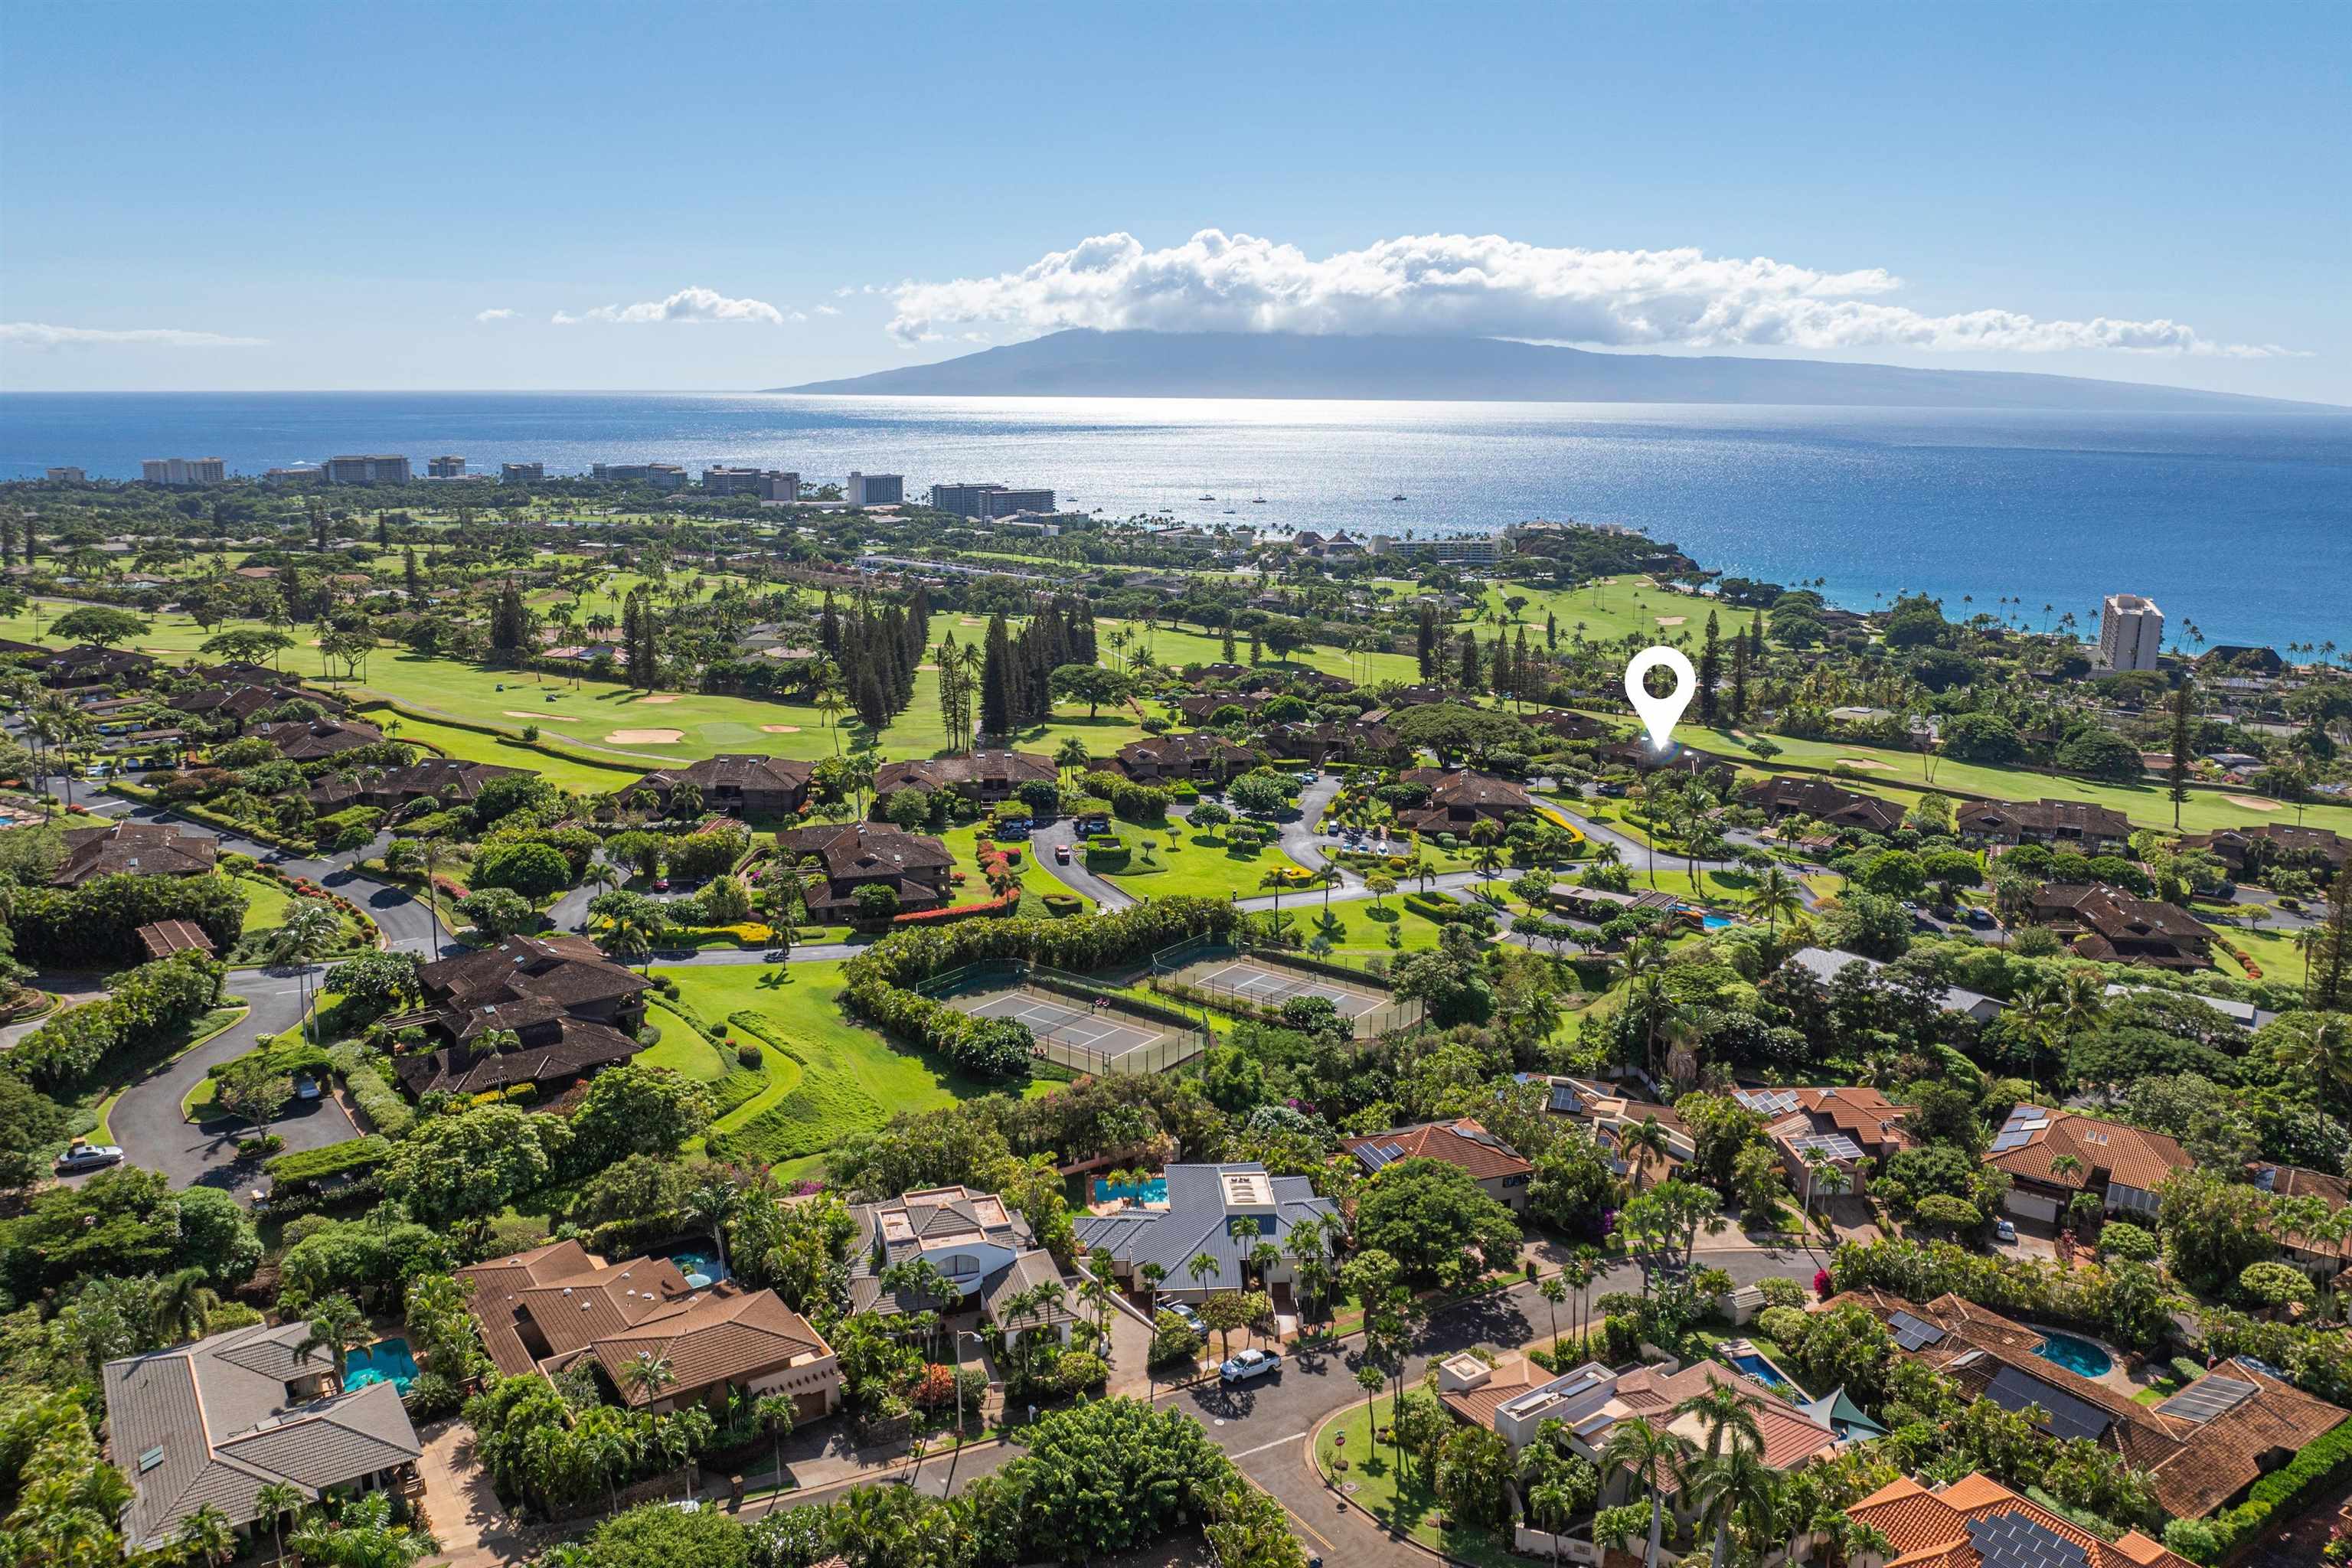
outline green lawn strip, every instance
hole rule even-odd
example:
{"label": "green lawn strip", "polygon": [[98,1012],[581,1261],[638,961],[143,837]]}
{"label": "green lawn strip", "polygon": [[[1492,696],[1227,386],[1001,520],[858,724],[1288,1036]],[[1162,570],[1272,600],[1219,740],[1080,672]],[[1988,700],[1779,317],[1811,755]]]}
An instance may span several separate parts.
{"label": "green lawn strip", "polygon": [[[649,756],[639,768],[622,756],[613,756],[607,764],[555,755],[523,743],[519,738],[511,740],[379,708],[362,715],[383,727],[394,739],[425,745],[457,760],[515,767],[540,773],[560,787],[588,794],[608,794],[635,781],[643,772],[661,764]],[[561,741],[550,727],[541,730],[542,741]]]}
{"label": "green lawn strip", "polygon": [[[1318,1468],[1355,1489],[1348,1498],[1392,1531],[1403,1533],[1420,1546],[1483,1568],[1505,1568],[1524,1563],[1494,1531],[1456,1524],[1440,1526],[1433,1521],[1445,1511],[1422,1466],[1412,1464],[1400,1481],[1397,1448],[1376,1444],[1373,1416],[1362,1400],[1356,1400],[1320,1429],[1316,1437]],[[1375,1407],[1383,1421],[1391,1406],[1387,1394],[1374,1397]],[[1345,1471],[1335,1471],[1335,1462],[1344,1456],[1349,1467]]]}
{"label": "green lawn strip", "polygon": [[[953,868],[964,873],[964,880],[954,887],[952,903],[979,902],[992,896],[979,868],[976,844],[985,830],[982,823],[971,823],[948,829],[936,836],[955,861]],[[1021,887],[1027,894],[1066,893],[1071,890],[1037,862],[1038,850],[1030,841],[992,838],[1000,848],[1019,855],[1014,869]]]}
{"label": "green lawn strip", "polygon": [[[1234,853],[1222,832],[1197,831],[1173,820],[1163,826],[1145,826],[1126,823],[1113,824],[1118,834],[1131,848],[1127,865],[1106,873],[1115,884],[1138,896],[1163,897],[1180,895],[1256,897],[1272,891],[1263,884],[1267,872],[1286,868],[1304,870],[1277,847],[1255,847],[1245,853]],[[1142,846],[1146,838],[1154,844],[1148,859]],[[1307,890],[1302,882],[1298,889],[1303,897]]]}
{"label": "green lawn strip", "polygon": [[[2217,923],[2212,927],[2223,942],[2245,953],[2260,969],[2263,983],[2300,987],[2308,980],[2307,956],[2294,945],[2293,933],[2273,930],[2243,928]],[[2235,959],[2217,949],[2214,957],[2221,973],[2230,978],[2246,978],[2243,968]]]}
{"label": "green lawn strip", "polygon": [[[1177,669],[1188,664],[1221,662],[1223,657],[1221,637],[1166,626],[1148,630],[1142,623],[1097,618],[1096,624],[1098,650],[1106,666],[1123,668],[1125,658],[1142,648],[1149,648],[1157,665]],[[1412,656],[1384,652],[1353,656],[1338,649],[1317,646],[1297,649],[1289,659],[1277,659],[1266,649],[1255,668],[1276,673],[1307,669],[1379,681],[1416,682],[1421,679],[1417,661]],[[1124,649],[1115,647],[1108,639],[1114,631],[1124,631],[1132,639]],[[1244,634],[1235,638],[1237,660],[1247,662],[1248,638]]]}
{"label": "green lawn strip", "polygon": [[647,1019],[661,1030],[658,1043],[641,1051],[635,1059],[642,1065],[667,1068],[689,1079],[707,1083],[718,1082],[730,1064],[721,1062],[719,1050],[686,1019],[657,1002],[647,1006]]}
{"label": "green lawn strip", "polygon": [[840,962],[793,963],[783,979],[771,980],[768,970],[751,965],[662,969],[680,985],[682,998],[706,1019],[730,1019],[738,1013],[755,1015],[773,1039],[764,1039],[772,1081],[768,1089],[719,1120],[712,1128],[713,1152],[765,1163],[801,1162],[822,1154],[856,1133],[872,1130],[898,1110],[919,1110],[989,1092],[1002,1092],[1002,1087],[937,1070],[929,1062],[841,1017],[835,1000],[842,984]]}
{"label": "green lawn strip", "polygon": [[234,878],[248,900],[240,936],[250,938],[264,935],[283,926],[294,900],[282,884],[270,878],[247,874]]}

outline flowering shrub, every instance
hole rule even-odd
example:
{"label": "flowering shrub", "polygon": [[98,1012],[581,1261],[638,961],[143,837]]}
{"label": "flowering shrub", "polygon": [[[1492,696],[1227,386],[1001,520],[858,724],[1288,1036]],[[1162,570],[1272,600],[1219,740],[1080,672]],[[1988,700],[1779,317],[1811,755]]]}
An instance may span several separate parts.
{"label": "flowering shrub", "polygon": [[995,899],[977,903],[947,906],[933,910],[905,912],[893,917],[891,923],[895,926],[939,924],[978,916],[996,915],[1010,912],[1019,903],[1019,893],[1015,891]]}

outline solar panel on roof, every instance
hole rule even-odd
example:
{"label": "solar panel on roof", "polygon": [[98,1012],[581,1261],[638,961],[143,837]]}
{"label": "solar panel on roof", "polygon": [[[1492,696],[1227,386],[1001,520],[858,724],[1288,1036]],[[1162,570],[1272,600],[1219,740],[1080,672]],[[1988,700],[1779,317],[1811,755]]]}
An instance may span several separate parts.
{"label": "solar panel on roof", "polygon": [[1381,1145],[1368,1145],[1359,1150],[1360,1158],[1375,1172],[1389,1163],[1403,1157],[1403,1149],[1400,1143],[1392,1142]]}
{"label": "solar panel on roof", "polygon": [[1947,1336],[1944,1329],[1905,1311],[1897,1311],[1889,1321],[1898,1347],[1906,1352],[1915,1352],[1937,1343]]}
{"label": "solar panel on roof", "polygon": [[2021,1513],[2001,1513],[1968,1520],[1966,1528],[1971,1542],[1986,1568],[2088,1568],[2089,1557],[2084,1547]]}
{"label": "solar panel on roof", "polygon": [[2250,1356],[2241,1355],[2235,1359],[2246,1366],[2279,1381],[2288,1381],[2288,1374],[2281,1369],[2267,1362]]}
{"label": "solar panel on roof", "polygon": [[2031,1141],[2025,1134],[2014,1131],[2005,1131],[1992,1143],[1990,1152],[1995,1153],[2007,1152],[2012,1149],[2023,1146]]}
{"label": "solar panel on roof", "polygon": [[1989,1384],[1986,1396],[2011,1413],[2021,1412],[2029,1405],[2038,1405],[2048,1414],[2047,1427],[2055,1437],[2098,1439],[2114,1425],[2105,1411],[2016,1367],[2004,1365]]}
{"label": "solar panel on roof", "polygon": [[2158,1412],[2200,1423],[2210,1421],[2252,1398],[2260,1391],[2255,1384],[2219,1374],[2209,1375],[2156,1406]]}

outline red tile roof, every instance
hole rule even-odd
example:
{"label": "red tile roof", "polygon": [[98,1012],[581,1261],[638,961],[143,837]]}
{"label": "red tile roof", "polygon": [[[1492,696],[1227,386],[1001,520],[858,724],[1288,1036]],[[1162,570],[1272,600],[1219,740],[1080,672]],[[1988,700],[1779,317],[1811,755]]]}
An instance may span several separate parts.
{"label": "red tile roof", "polygon": [[2084,1552],[2092,1568],[2194,1568],[2190,1563],[2135,1530],[2111,1544],[1979,1473],[1959,1479],[1937,1493],[1906,1476],[1848,1508],[1849,1518],[1879,1530],[1891,1544],[1885,1568],[1906,1568],[1933,1563],[1938,1568],[1981,1568],[1982,1559],[1967,1531],[1970,1521],[2005,1515],[2020,1515]]}
{"label": "red tile roof", "polygon": [[[1532,1164],[1474,1120],[1464,1118],[1447,1121],[1432,1122],[1387,1132],[1342,1140],[1348,1151],[1374,1168],[1395,1159],[1427,1158],[1457,1165],[1480,1181],[1531,1173]],[[1402,1152],[1380,1160],[1377,1152],[1393,1146]]]}

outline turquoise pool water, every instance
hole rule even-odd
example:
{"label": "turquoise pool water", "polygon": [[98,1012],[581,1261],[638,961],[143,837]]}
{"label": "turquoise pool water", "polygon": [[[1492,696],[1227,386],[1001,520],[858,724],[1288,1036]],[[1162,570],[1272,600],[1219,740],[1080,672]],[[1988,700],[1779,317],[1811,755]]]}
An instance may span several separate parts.
{"label": "turquoise pool water", "polygon": [[1167,1199],[1167,1183],[1164,1176],[1151,1178],[1140,1183],[1110,1183],[1098,1179],[1093,1184],[1097,1202],[1129,1199],[1146,1204],[1165,1203]]}
{"label": "turquoise pool water", "polygon": [[1805,1397],[1801,1392],[1768,1360],[1759,1355],[1748,1353],[1728,1357],[1729,1363],[1736,1369],[1763,1383],[1776,1393],[1798,1398]]}
{"label": "turquoise pool water", "polygon": [[418,1369],[407,1341],[395,1337],[352,1352],[346,1358],[344,1390],[349,1393],[375,1383],[390,1382],[404,1395],[416,1379]]}
{"label": "turquoise pool water", "polygon": [[669,1258],[686,1278],[688,1285],[698,1289],[717,1282],[725,1277],[725,1271],[714,1256],[692,1250],[685,1250],[670,1253]]}
{"label": "turquoise pool water", "polygon": [[2044,1331],[2044,1343],[2035,1353],[2086,1378],[2098,1378],[2112,1370],[2112,1359],[2106,1352],[2095,1343],[2072,1335]]}
{"label": "turquoise pool water", "polygon": [[1728,917],[1712,914],[1702,915],[1701,923],[1704,929],[1708,930],[1727,929],[1736,923]]}

